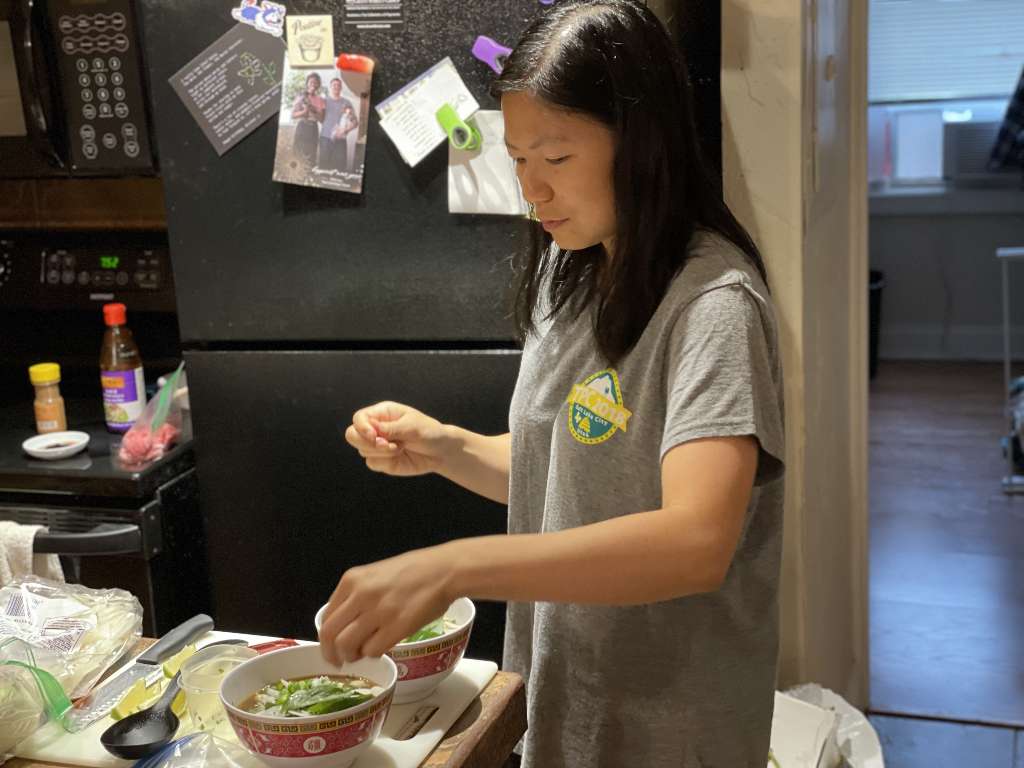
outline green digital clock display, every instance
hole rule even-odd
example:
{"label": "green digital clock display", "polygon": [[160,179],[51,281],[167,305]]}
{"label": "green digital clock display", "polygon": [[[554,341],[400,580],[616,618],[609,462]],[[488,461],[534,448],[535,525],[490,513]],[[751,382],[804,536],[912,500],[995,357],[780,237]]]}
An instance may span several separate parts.
{"label": "green digital clock display", "polygon": [[120,257],[116,256],[104,255],[106,256],[100,256],[100,267],[103,269],[117,269],[120,261]]}

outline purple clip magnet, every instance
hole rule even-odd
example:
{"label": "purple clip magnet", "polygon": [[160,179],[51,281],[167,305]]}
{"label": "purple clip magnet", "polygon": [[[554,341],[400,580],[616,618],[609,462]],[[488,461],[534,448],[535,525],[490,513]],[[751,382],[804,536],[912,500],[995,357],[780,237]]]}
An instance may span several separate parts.
{"label": "purple clip magnet", "polygon": [[486,64],[499,75],[501,74],[506,57],[511,53],[511,49],[504,46],[498,43],[489,37],[481,35],[477,37],[471,50],[472,54],[477,58]]}

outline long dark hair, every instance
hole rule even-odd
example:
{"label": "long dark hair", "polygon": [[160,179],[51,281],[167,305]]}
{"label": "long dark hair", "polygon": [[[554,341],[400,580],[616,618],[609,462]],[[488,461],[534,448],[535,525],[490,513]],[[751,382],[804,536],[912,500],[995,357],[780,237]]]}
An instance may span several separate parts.
{"label": "long dark hair", "polygon": [[516,270],[520,273],[514,304],[515,323],[522,340],[534,329],[535,313],[546,276],[550,277],[549,304],[553,315],[570,301],[578,313],[596,301],[595,334],[601,354],[614,364],[637,342],[687,255],[687,245],[698,228],[719,234],[740,248],[767,283],[763,261],[752,239],[725,204],[717,176],[710,171],[700,151],[689,82],[682,56],[655,15],[642,4],[628,0],[572,0],[556,5],[527,29],[490,88],[496,98],[510,92],[526,92],[551,105],[595,119],[613,130],[615,144],[613,177],[616,212],[615,255],[608,259],[601,244],[570,252],[551,248],[552,238],[536,222],[531,225],[530,247]]}

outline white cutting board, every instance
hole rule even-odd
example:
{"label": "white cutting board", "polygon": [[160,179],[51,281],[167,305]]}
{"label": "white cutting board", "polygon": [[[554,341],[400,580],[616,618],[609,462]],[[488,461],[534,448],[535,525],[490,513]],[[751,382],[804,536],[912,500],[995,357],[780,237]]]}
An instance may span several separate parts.
{"label": "white cutting board", "polygon": [[[498,666],[493,662],[463,658],[449,677],[426,699],[412,703],[392,706],[380,736],[360,757],[352,768],[416,768],[440,742],[447,731],[496,674]],[[78,733],[67,733],[56,723],[48,723],[29,738],[18,744],[14,751],[16,757],[39,761],[96,768],[122,768],[133,765],[134,761],[123,760],[110,755],[99,742],[99,737],[114,721],[108,715]],[[420,708],[437,705],[437,710],[415,736],[404,741],[393,738]],[[243,638],[252,644],[277,638],[214,631],[197,641],[200,646],[210,641],[232,638]],[[192,730],[187,716],[177,736],[184,736]]]}

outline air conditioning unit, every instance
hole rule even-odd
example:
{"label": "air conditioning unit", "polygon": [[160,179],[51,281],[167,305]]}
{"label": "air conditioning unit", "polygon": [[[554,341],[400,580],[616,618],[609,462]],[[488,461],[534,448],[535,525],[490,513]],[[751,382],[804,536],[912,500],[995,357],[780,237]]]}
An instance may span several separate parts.
{"label": "air conditioning unit", "polygon": [[1000,121],[945,122],[943,135],[944,177],[956,186],[979,187],[1019,187],[1021,183],[1021,170],[1013,168],[993,171],[988,169],[988,163],[1000,126]]}

